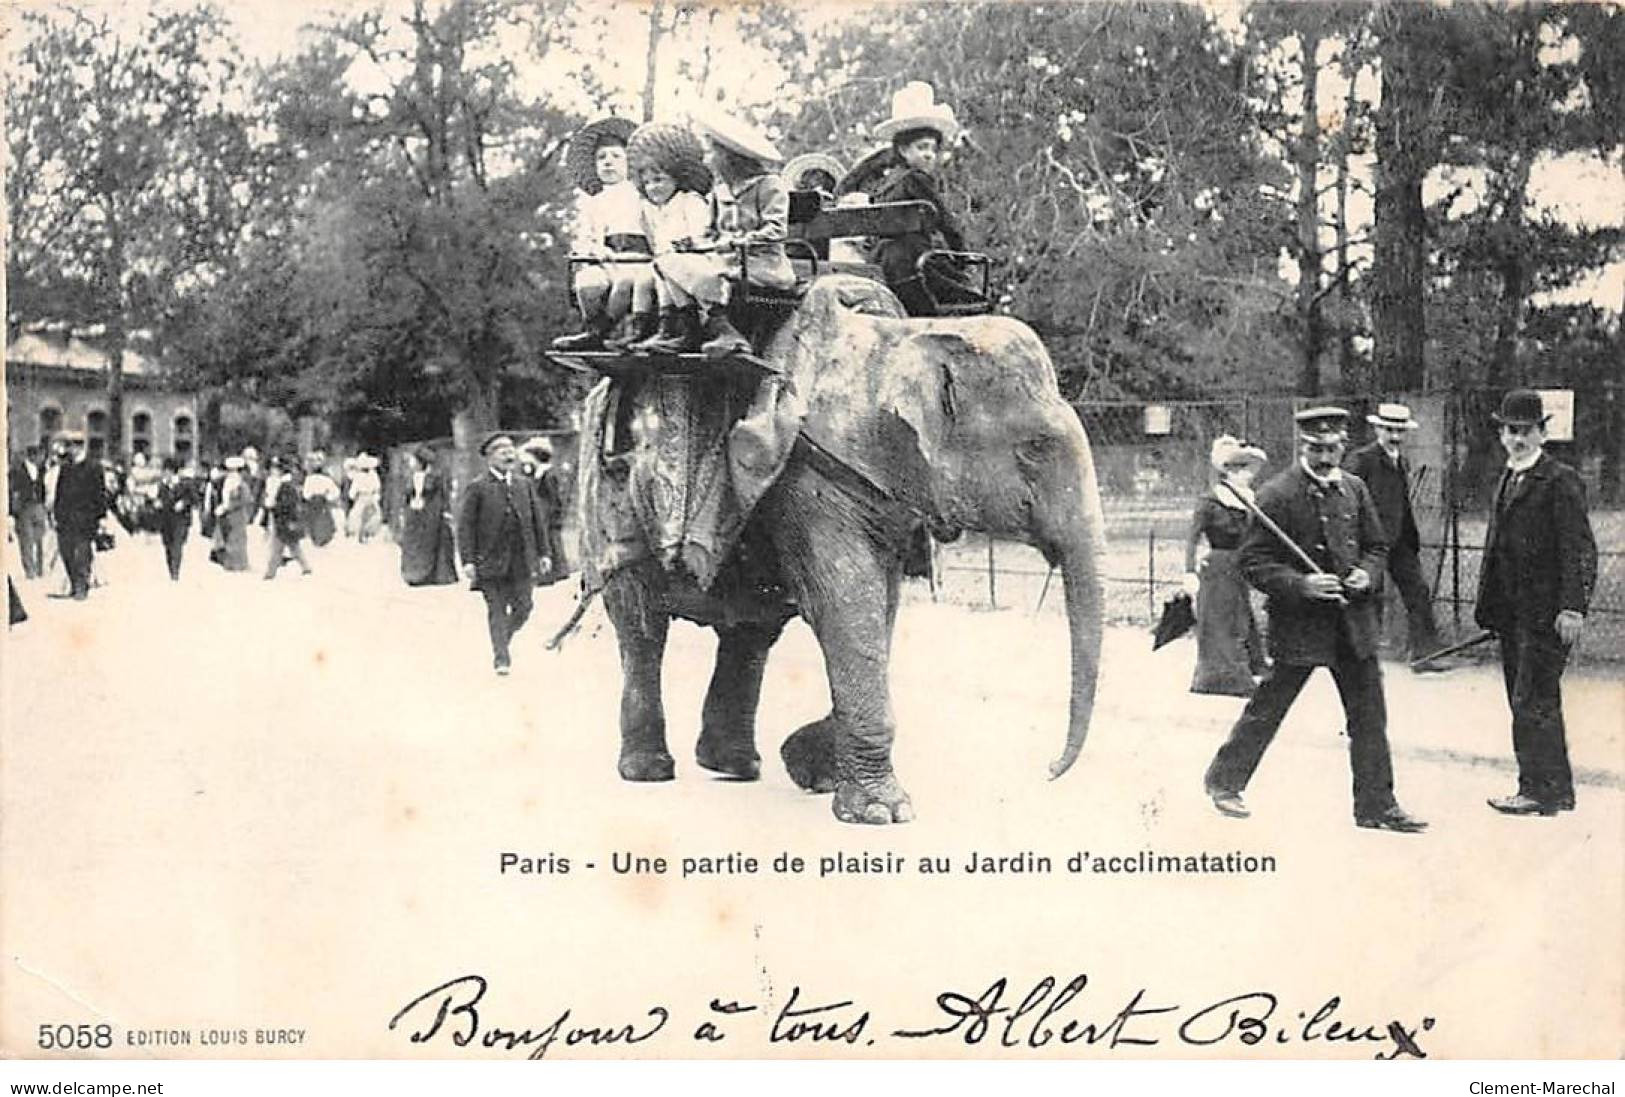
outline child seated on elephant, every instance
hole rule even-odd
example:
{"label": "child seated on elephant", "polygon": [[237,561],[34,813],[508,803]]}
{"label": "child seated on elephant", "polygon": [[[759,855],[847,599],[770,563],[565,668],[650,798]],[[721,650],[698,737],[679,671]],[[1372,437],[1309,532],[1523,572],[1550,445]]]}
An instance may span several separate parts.
{"label": "child seated on elephant", "polygon": [[709,234],[711,219],[709,200],[713,177],[704,162],[704,150],[696,136],[685,127],[669,123],[646,123],[633,134],[627,148],[632,177],[642,197],[641,221],[652,248],[653,262],[639,271],[633,285],[633,333],[626,349],[639,353],[655,349],[678,336],[677,305],[669,283],[657,275],[655,264],[682,251],[691,251]]}
{"label": "child seated on elephant", "polygon": [[[726,312],[732,284],[747,276],[751,285],[775,289],[793,288],[797,278],[783,246],[788,234],[789,192],[782,178],[770,168],[784,159],[770,141],[753,127],[730,117],[716,114],[695,120],[708,145],[707,163],[728,189],[712,191],[709,232],[693,251],[679,250],[656,259],[654,270],[673,304],[672,329],[641,345],[649,352],[666,354],[700,351],[712,358],[751,352],[750,342],[731,324]],[[740,245],[746,253],[742,270]]]}
{"label": "child seated on elephant", "polygon": [[573,135],[567,155],[567,168],[584,194],[578,199],[574,254],[593,260],[576,268],[572,284],[584,323],[582,331],[553,340],[553,348],[567,351],[599,351],[630,306],[634,278],[647,264],[649,244],[642,224],[638,191],[627,178],[627,141],[635,126],[628,120],[610,117],[589,124]]}

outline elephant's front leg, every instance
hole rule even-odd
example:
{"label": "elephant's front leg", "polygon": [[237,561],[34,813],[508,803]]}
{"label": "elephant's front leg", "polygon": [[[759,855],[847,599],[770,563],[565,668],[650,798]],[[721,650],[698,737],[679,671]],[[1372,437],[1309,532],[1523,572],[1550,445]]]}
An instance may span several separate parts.
{"label": "elephant's front leg", "polygon": [[763,675],[769,650],[781,633],[785,623],[751,624],[717,628],[718,648],[714,672],[704,704],[702,731],[696,748],[696,760],[701,767],[743,780],[757,780],[760,772],[760,758],[755,745],[755,723]]}
{"label": "elephant's front leg", "polygon": [[834,705],[829,722],[834,726],[835,779],[834,814],[844,822],[875,824],[910,821],[914,815],[909,797],[894,775],[891,755],[896,723],[890,702],[888,663],[892,624],[897,606],[898,577],[877,559],[847,560],[827,598],[817,598],[814,605],[804,607],[824,654]]}
{"label": "elephant's front leg", "polygon": [[662,694],[662,662],[670,622],[662,610],[654,606],[647,588],[629,585],[618,575],[605,590],[605,605],[617,632],[623,680],[620,711],[621,748],[618,769],[620,776],[627,781],[668,781],[675,777],[674,761],[668,750]]}

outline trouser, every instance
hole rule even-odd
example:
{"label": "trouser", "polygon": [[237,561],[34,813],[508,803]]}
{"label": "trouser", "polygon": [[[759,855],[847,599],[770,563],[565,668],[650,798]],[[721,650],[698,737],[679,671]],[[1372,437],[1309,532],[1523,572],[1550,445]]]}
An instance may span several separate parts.
{"label": "trouser", "polygon": [[1418,553],[1414,549],[1393,550],[1388,557],[1388,571],[1406,608],[1409,651],[1413,660],[1432,654],[1441,647],[1433,611],[1431,593],[1422,572]]}
{"label": "trouser", "polygon": [[299,564],[303,573],[308,574],[312,571],[303,549],[303,537],[295,537],[285,540],[273,530],[268,543],[268,558],[265,579],[272,579],[276,576],[286,554],[290,553]]}
{"label": "trouser", "polygon": [[90,589],[93,554],[91,532],[59,531],[59,546],[65,569],[68,575],[71,595],[78,600],[86,598]]}
{"label": "trouser", "polygon": [[1518,792],[1543,803],[1572,803],[1575,794],[1566,742],[1566,732],[1562,708],[1560,681],[1570,651],[1551,628],[1535,630],[1520,622],[1500,635],[1501,660],[1506,691],[1512,715],[1513,744],[1519,771]]}
{"label": "trouser", "polygon": [[[1376,817],[1395,805],[1391,761],[1386,732],[1386,711],[1378,659],[1357,657],[1340,642],[1335,661],[1328,667],[1337,686],[1347,721],[1355,817]],[[1246,787],[1290,707],[1316,667],[1277,661],[1258,687],[1207,771],[1205,784],[1210,794],[1241,792]]]}
{"label": "trouser", "polygon": [[24,576],[31,579],[40,577],[44,570],[43,541],[48,524],[45,508],[42,504],[34,503],[26,506],[18,517],[16,530]]}
{"label": "trouser", "polygon": [[495,666],[507,666],[510,662],[510,640],[528,620],[533,604],[533,578],[521,568],[521,574],[500,580],[481,581],[481,593],[486,602],[489,630]]}
{"label": "trouser", "polygon": [[168,571],[172,580],[179,580],[183,553],[190,525],[179,529],[165,528],[162,533],[162,537]]}

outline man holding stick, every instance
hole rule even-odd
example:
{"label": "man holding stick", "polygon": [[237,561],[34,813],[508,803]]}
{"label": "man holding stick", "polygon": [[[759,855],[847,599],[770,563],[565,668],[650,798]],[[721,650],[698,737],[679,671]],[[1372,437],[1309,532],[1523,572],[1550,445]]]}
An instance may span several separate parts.
{"label": "man holding stick", "polygon": [[1347,410],[1335,407],[1315,407],[1296,413],[1300,460],[1263,486],[1252,509],[1257,519],[1240,546],[1241,567],[1248,581],[1267,595],[1270,653],[1275,661],[1206,772],[1206,788],[1218,812],[1234,818],[1250,815],[1241,796],[1296,697],[1316,667],[1326,666],[1334,677],[1347,718],[1355,819],[1357,826],[1414,834],[1427,826],[1401,809],[1395,799],[1381,673],[1377,658],[1378,633],[1376,599],[1386,561],[1387,543],[1369,491],[1359,478],[1340,469],[1346,438]]}

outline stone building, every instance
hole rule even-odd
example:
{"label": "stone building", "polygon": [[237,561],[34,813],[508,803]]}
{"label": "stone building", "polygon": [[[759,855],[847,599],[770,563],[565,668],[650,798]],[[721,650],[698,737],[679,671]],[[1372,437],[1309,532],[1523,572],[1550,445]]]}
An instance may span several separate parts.
{"label": "stone building", "polygon": [[[107,351],[80,332],[59,324],[36,324],[23,327],[5,346],[8,447],[16,453],[29,444],[48,441],[56,432],[67,429],[85,431],[91,456],[104,456],[108,443]],[[123,363],[124,445],[128,453],[144,453],[152,460],[174,455],[185,464],[197,459],[200,446],[198,394],[176,385],[151,358],[127,348]]]}

